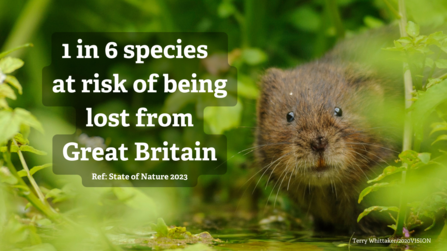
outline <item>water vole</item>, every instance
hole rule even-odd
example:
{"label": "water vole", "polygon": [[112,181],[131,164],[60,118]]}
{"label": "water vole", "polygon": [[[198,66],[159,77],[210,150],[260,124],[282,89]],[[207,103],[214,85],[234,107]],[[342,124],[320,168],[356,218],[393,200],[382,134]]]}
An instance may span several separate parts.
{"label": "water vole", "polygon": [[287,192],[298,205],[313,216],[315,225],[317,231],[337,231],[369,233],[383,233],[386,228],[386,224],[376,222],[374,217],[366,217],[358,224],[356,219],[366,206],[357,204],[359,193],[366,185],[367,177],[371,178],[390,160],[396,157],[396,144],[393,139],[383,134],[384,122],[381,117],[386,108],[384,104],[387,88],[385,79],[380,77],[370,67],[347,60],[339,60],[337,49],[320,59],[288,70],[268,69],[261,82],[262,90],[257,109],[256,154],[261,174],[269,179],[269,183]]}

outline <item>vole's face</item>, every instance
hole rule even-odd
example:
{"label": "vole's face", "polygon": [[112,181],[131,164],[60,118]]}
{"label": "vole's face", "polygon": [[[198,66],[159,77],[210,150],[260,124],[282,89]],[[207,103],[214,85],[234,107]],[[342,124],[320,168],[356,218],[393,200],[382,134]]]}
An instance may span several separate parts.
{"label": "vole's face", "polygon": [[328,69],[323,67],[316,68],[312,67],[304,67],[286,72],[278,70],[271,70],[264,80],[263,92],[259,101],[258,108],[257,155],[267,175],[273,174],[279,180],[287,183],[291,180],[314,185],[324,185],[332,183],[348,182],[352,179],[363,179],[366,170],[383,155],[382,150],[374,135],[368,133],[370,126],[364,112],[368,110],[362,106],[372,105],[364,100],[357,89],[348,84],[348,79],[335,69]]}

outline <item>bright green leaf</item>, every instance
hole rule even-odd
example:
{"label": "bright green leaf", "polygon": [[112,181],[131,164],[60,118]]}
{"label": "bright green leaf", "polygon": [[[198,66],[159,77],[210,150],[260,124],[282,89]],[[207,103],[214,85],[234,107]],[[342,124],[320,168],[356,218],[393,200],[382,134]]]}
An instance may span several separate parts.
{"label": "bright green leaf", "polygon": [[27,145],[22,145],[21,147],[20,145],[20,150],[24,152],[30,152],[40,155],[47,155],[47,153],[43,151],[38,150],[31,146]]}
{"label": "bright green leaf", "polygon": [[221,134],[225,131],[234,128],[238,127],[240,123],[242,111],[242,104],[240,100],[238,100],[237,105],[230,107],[206,107],[204,111],[204,120],[206,124],[210,130],[210,133],[215,134]]}
{"label": "bright green leaf", "polygon": [[426,86],[426,89],[431,88],[433,86],[442,82],[442,79],[436,78],[432,79],[434,78],[430,78],[429,80],[428,78],[428,82]]}
{"label": "bright green leaf", "polygon": [[18,108],[17,107],[14,111],[15,116],[20,119],[21,123],[27,125],[28,125],[41,132],[42,133],[44,132],[43,128],[40,122],[28,111],[24,109]]}
{"label": "bright green leaf", "polygon": [[433,145],[438,142],[440,141],[444,141],[447,140],[447,135],[445,134],[443,135],[441,135],[437,137],[437,139],[431,144]]}
{"label": "bright green leaf", "polygon": [[252,65],[256,65],[264,62],[267,60],[267,56],[261,49],[255,48],[251,48],[247,49],[244,49],[242,52],[242,58],[247,64]]}
{"label": "bright green leaf", "polygon": [[258,97],[259,93],[259,91],[252,79],[251,77],[243,75],[238,75],[238,86],[237,84],[238,90],[238,95],[239,95],[245,98],[255,99]]}
{"label": "bright green leaf", "polygon": [[431,154],[429,153],[420,153],[419,152],[418,157],[422,162],[422,163],[427,164],[429,163],[431,156]]}
{"label": "bright green leaf", "polygon": [[447,80],[445,80],[431,87],[422,95],[415,101],[410,109],[412,109],[412,117],[414,125],[415,133],[417,135],[423,135],[424,124],[426,120],[432,113],[441,103],[445,102],[447,94]]}
{"label": "bright green leaf", "polygon": [[337,247],[345,247],[349,245],[346,243],[341,244],[337,245]]}
{"label": "bright green leaf", "polygon": [[405,169],[407,168],[403,167],[387,166],[379,176],[372,180],[370,180],[366,183],[370,183],[379,181],[390,175],[401,172],[407,170]]}
{"label": "bright green leaf", "polygon": [[385,183],[377,183],[372,186],[369,186],[362,190],[362,191],[359,196],[358,203],[362,203],[361,202],[365,196],[372,192],[384,187],[388,187],[394,185],[387,182],[383,182]]}
{"label": "bright green leaf", "polygon": [[18,80],[13,76],[9,75],[7,75],[5,81],[18,90],[19,94],[22,94],[22,87]]}
{"label": "bright green leaf", "polygon": [[234,14],[236,10],[236,7],[230,2],[232,1],[224,0],[219,4],[217,12],[218,12],[218,16],[222,18],[226,18]]}
{"label": "bright green leaf", "polygon": [[390,211],[399,212],[399,208],[397,207],[392,206],[392,207],[374,206],[373,206],[364,210],[358,217],[357,222],[358,222],[364,217],[373,211],[377,211],[381,212],[386,211]]}
{"label": "bright green leaf", "polygon": [[4,84],[0,84],[0,97],[6,97],[11,99],[14,100],[16,99],[16,96],[12,88],[8,85]]}
{"label": "bright green leaf", "polygon": [[14,111],[6,110],[0,111],[0,133],[0,143],[5,142],[10,139],[19,132],[22,124],[30,126],[42,132],[44,131],[39,121],[29,112],[25,110],[17,107]]}
{"label": "bright green leaf", "polygon": [[415,23],[411,21],[409,21],[406,27],[406,30],[409,36],[414,37],[415,37],[419,36],[420,26]]}
{"label": "bright green leaf", "polygon": [[4,110],[0,112],[0,143],[5,142],[13,137],[19,130],[21,122],[20,120],[15,119],[14,114],[12,111]]}
{"label": "bright green leaf", "polygon": [[384,24],[384,22],[380,19],[367,15],[369,16],[364,17],[364,21],[365,25],[369,27],[370,28],[378,28],[383,26]]}
{"label": "bright green leaf", "polygon": [[[52,166],[52,165],[50,162],[49,164],[45,164],[40,166],[36,166],[32,168],[31,167],[30,174],[32,177],[36,172],[41,170]],[[20,177],[26,177],[27,175],[26,171],[24,170],[20,170],[18,173]]]}
{"label": "bright green leaf", "polygon": [[28,138],[27,140],[21,133],[19,133],[15,135],[14,138],[17,142],[17,143],[21,145],[25,145],[29,144]]}
{"label": "bright green leaf", "polygon": [[391,224],[393,225],[387,225],[388,227],[394,230],[398,229],[397,228],[395,224]]}
{"label": "bright green leaf", "polygon": [[187,105],[191,103],[193,103],[197,101],[198,96],[193,93],[187,93],[175,92],[171,94],[170,94],[166,100],[165,101],[163,106],[162,111],[168,113],[173,113],[178,112]]}
{"label": "bright green leaf", "polygon": [[431,135],[436,132],[441,131],[447,131],[447,122],[437,122],[439,123],[435,123],[431,124],[432,130],[430,133],[430,135]]}
{"label": "bright green leaf", "polygon": [[309,5],[304,5],[306,6],[301,6],[292,12],[292,14],[289,18],[290,22],[298,29],[310,32],[317,32],[320,27],[321,19],[319,13],[313,8]]}
{"label": "bright green leaf", "polygon": [[158,224],[151,223],[150,225],[152,229],[153,230],[157,232],[158,237],[166,237],[168,234],[168,227],[162,218],[158,218],[157,223]]}
{"label": "bright green leaf", "polygon": [[29,43],[22,45],[11,49],[7,51],[0,53],[0,58],[2,58],[11,53],[19,49],[26,47],[33,47],[33,44]]}
{"label": "bright green leaf", "polygon": [[18,182],[17,178],[12,175],[8,169],[9,168],[4,167],[0,167],[0,182],[3,182],[12,185],[16,184]]}
{"label": "bright green leaf", "polygon": [[413,41],[411,38],[407,37],[402,37],[397,40],[399,43],[407,43],[411,44]]}
{"label": "bright green leaf", "polygon": [[8,57],[0,59],[0,71],[6,74],[10,73],[23,66],[24,62],[17,58]]}
{"label": "bright green leaf", "polygon": [[41,170],[52,166],[52,163],[48,163],[43,165],[33,167],[30,171],[30,174],[33,175],[38,171],[40,171]]}

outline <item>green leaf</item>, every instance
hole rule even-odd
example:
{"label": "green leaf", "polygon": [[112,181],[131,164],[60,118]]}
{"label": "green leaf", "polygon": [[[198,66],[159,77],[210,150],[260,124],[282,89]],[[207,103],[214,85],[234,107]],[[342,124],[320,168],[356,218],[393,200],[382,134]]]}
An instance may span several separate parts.
{"label": "green leaf", "polygon": [[391,224],[393,225],[387,225],[388,227],[396,231],[397,228],[395,224]]}
{"label": "green leaf", "polygon": [[444,141],[447,140],[447,135],[443,134],[445,135],[441,135],[437,137],[437,139],[431,144],[433,145],[438,142],[440,141]]}
{"label": "green leaf", "polygon": [[[36,166],[32,168],[31,167],[30,174],[32,177],[36,172],[41,170],[52,166],[52,164],[50,163],[46,164],[40,166]],[[18,173],[20,177],[26,177],[27,175],[26,171],[24,170],[20,170]]]}
{"label": "green leaf", "polygon": [[19,189],[20,192],[23,193],[29,193],[30,191],[29,187],[28,187],[25,185],[15,185],[11,187]]}
{"label": "green leaf", "polygon": [[414,43],[417,44],[424,44],[426,42],[427,38],[426,36],[422,35],[420,36],[419,36],[414,39]]}
{"label": "green leaf", "polygon": [[446,37],[446,35],[441,31],[437,32],[436,32],[429,35],[427,39],[426,44],[433,44],[438,46],[439,47],[443,46],[441,44],[441,43]]}
{"label": "green leaf", "polygon": [[150,223],[152,230],[156,231],[158,235],[158,237],[167,237],[168,233],[168,227],[162,218],[158,218],[157,223],[158,224]]}
{"label": "green leaf", "polygon": [[414,37],[415,37],[419,36],[420,26],[415,23],[411,21],[409,21],[406,27],[406,30],[409,36]]}
{"label": "green leaf", "polygon": [[22,124],[28,125],[41,132],[42,133],[44,132],[43,128],[40,122],[28,111],[24,109],[18,108],[17,107],[14,111],[15,115],[22,121]]}
{"label": "green leaf", "polygon": [[341,244],[337,245],[337,247],[345,247],[349,245],[346,243]]}
{"label": "green leaf", "polygon": [[48,163],[43,165],[33,167],[30,171],[30,174],[33,175],[38,171],[40,171],[41,170],[52,166],[52,163]]}
{"label": "green leaf", "polygon": [[7,51],[0,53],[0,58],[2,58],[11,53],[12,53],[12,52],[25,47],[33,47],[33,44],[29,43],[22,45],[11,49]]}
{"label": "green leaf", "polygon": [[441,131],[447,131],[447,122],[439,122],[437,123],[433,123],[431,124],[432,130],[430,133],[430,135],[431,135],[436,132]]}
{"label": "green leaf", "polygon": [[5,97],[0,97],[0,108],[9,109],[9,105],[8,104]]}
{"label": "green leaf", "polygon": [[235,6],[230,2],[232,1],[224,0],[219,5],[217,10],[218,14],[218,16],[222,18],[226,18],[234,14],[236,10]]}
{"label": "green leaf", "polygon": [[445,80],[429,88],[424,94],[425,95],[420,95],[418,99],[414,102],[410,109],[412,110],[412,114],[411,114],[414,125],[415,135],[423,135],[423,129],[425,121],[440,104],[446,101],[447,93],[447,80]]}
{"label": "green leaf", "polygon": [[21,124],[20,129],[20,131],[23,136],[23,138],[27,140],[29,136],[30,131],[30,127],[29,125]]}
{"label": "green leaf", "polygon": [[399,157],[403,163],[405,163],[409,165],[413,164],[418,158],[418,153],[415,151],[411,150],[407,150],[405,151],[400,153],[399,156]]}
{"label": "green leaf", "polygon": [[369,15],[364,17],[364,21],[365,25],[369,27],[370,28],[378,28],[383,26],[384,24],[384,22],[380,19],[379,19]]}
{"label": "green leaf", "polygon": [[432,78],[428,79],[428,82],[426,86],[426,89],[431,88],[433,86],[442,82],[442,79],[436,78]]}
{"label": "green leaf", "polygon": [[0,71],[6,74],[10,73],[23,66],[24,62],[17,58],[8,57],[0,59]]}
{"label": "green leaf", "polygon": [[0,111],[0,143],[5,142],[13,137],[18,133],[20,129],[22,124],[30,126],[42,132],[44,131],[39,121],[29,112],[25,110],[17,107],[14,111],[6,110]]}
{"label": "green leaf", "polygon": [[399,43],[406,43],[411,44],[413,41],[414,40],[409,37],[402,37],[397,40]]}
{"label": "green leaf", "polygon": [[289,18],[291,24],[295,26],[297,29],[310,32],[317,32],[320,27],[321,19],[319,14],[313,7],[309,5],[299,6],[296,10],[294,10]]}
{"label": "green leaf", "polygon": [[388,187],[393,185],[395,185],[387,182],[383,182],[385,183],[377,183],[372,186],[369,186],[362,190],[362,191],[359,196],[358,203],[362,203],[361,202],[365,196],[372,192],[384,187]]}
{"label": "green leaf", "polygon": [[372,180],[368,180],[367,184],[368,183],[370,183],[379,181],[390,175],[401,172],[407,170],[405,169],[407,168],[403,167],[387,166],[379,176]]}
{"label": "green leaf", "polygon": [[225,131],[234,128],[238,127],[240,123],[242,111],[242,104],[239,99],[236,106],[228,107],[206,107],[204,111],[204,120],[210,131],[209,133],[216,134],[221,134]]}
{"label": "green leaf", "polygon": [[45,196],[45,198],[55,198],[59,196],[60,193],[61,195],[62,191],[62,190],[57,188],[53,188],[55,189],[52,189],[49,191],[48,192]]}
{"label": "green leaf", "polygon": [[247,64],[252,65],[256,65],[264,62],[267,60],[267,56],[261,49],[255,48],[247,48],[249,49],[244,49],[242,52],[242,58]]}
{"label": "green leaf", "polygon": [[364,217],[373,211],[377,211],[381,212],[386,211],[390,211],[399,212],[399,208],[394,206],[390,207],[377,206],[373,206],[364,210],[358,217],[357,222],[358,222]]}
{"label": "green leaf", "polygon": [[429,153],[420,153],[419,152],[418,157],[422,162],[422,163],[427,164],[429,163],[431,156],[431,154]]}
{"label": "green leaf", "polygon": [[8,75],[7,74],[5,81],[18,90],[19,94],[22,94],[22,87],[19,82],[14,76]]}
{"label": "green leaf", "polygon": [[163,106],[162,111],[168,113],[173,113],[178,112],[187,105],[191,103],[195,103],[197,101],[198,97],[198,96],[193,93],[187,93],[175,92],[171,94],[170,94],[166,100],[165,101]]}
{"label": "green leaf", "polygon": [[17,142],[17,143],[21,145],[25,145],[29,144],[28,138],[27,140],[21,133],[19,133],[15,135],[14,138]]}
{"label": "green leaf", "polygon": [[30,152],[40,155],[47,155],[47,153],[43,151],[38,150],[31,146],[27,145],[22,145],[21,147],[20,145],[20,150],[24,152]]}
{"label": "green leaf", "polygon": [[12,111],[4,110],[0,112],[0,133],[0,143],[1,143],[5,142],[13,137],[19,130],[21,122],[20,120],[15,119],[14,114]]}
{"label": "green leaf", "polygon": [[0,182],[6,183],[12,185],[16,184],[18,182],[17,178],[12,175],[8,169],[9,168],[4,167],[0,167]]}
{"label": "green leaf", "polygon": [[[26,152],[31,152],[40,155],[47,155],[47,153],[43,151],[38,150],[31,146],[27,145],[21,145],[20,148],[21,151]],[[17,152],[18,149],[16,145],[11,145],[10,150],[10,152]],[[7,147],[5,146],[1,147],[0,148],[0,152],[5,152],[7,151]]]}
{"label": "green leaf", "polygon": [[14,100],[16,99],[16,96],[12,88],[8,85],[4,84],[0,84],[0,97],[6,97],[11,99]]}
{"label": "green leaf", "polygon": [[256,99],[259,95],[259,91],[255,84],[254,83],[251,77],[239,74],[238,77],[238,86],[237,84],[238,90],[238,95],[240,95],[245,98],[254,99]]}

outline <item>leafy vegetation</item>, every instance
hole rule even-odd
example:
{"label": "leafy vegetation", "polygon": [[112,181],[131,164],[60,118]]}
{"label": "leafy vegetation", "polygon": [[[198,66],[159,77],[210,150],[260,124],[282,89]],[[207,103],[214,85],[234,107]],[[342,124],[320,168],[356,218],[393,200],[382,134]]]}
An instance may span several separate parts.
{"label": "leafy vegetation", "polygon": [[[295,218],[290,200],[279,193],[274,203],[269,199],[272,192],[261,185],[253,189],[258,180],[251,177],[259,170],[248,168],[253,164],[252,148],[256,101],[259,91],[256,83],[263,71],[270,67],[289,68],[321,56],[339,40],[389,25],[401,18],[396,0],[365,1],[361,0],[269,1],[265,0],[137,1],[63,1],[31,0],[27,1],[0,1],[0,9],[7,10],[0,17],[2,51],[0,60],[0,248],[7,250],[109,250],[187,247],[183,250],[211,250],[215,248],[202,244],[187,245],[200,241],[210,245],[217,244],[233,250],[260,249],[267,246],[273,250],[316,250],[335,246],[325,239],[326,243],[303,243],[294,235],[287,235],[281,241],[259,240],[261,235],[266,238],[276,238],[291,229],[311,230],[304,213]],[[42,68],[50,63],[51,48],[50,37],[54,31],[87,32],[131,32],[222,31],[228,34],[229,44],[228,63],[238,69],[238,98],[238,105],[234,107],[211,107],[204,110],[200,100],[180,98],[175,93],[167,97],[159,108],[167,112],[197,112],[205,124],[205,132],[215,134],[224,133],[228,140],[228,171],[226,176],[206,176],[199,179],[199,185],[193,188],[135,188],[131,187],[85,188],[78,177],[55,175],[51,170],[51,153],[52,135],[70,134],[75,131],[70,110],[66,108],[51,108],[42,106],[40,85]],[[393,52],[398,60],[392,64],[404,64],[412,79],[408,111],[411,128],[409,148],[402,151],[395,165],[386,167],[378,177],[369,181],[371,185],[360,194],[359,201],[373,194],[387,195],[382,188],[386,187],[402,198],[402,204],[375,206],[367,209],[359,216],[358,221],[374,211],[389,213],[395,224],[389,226],[401,237],[405,231],[416,234],[442,226],[439,215],[445,211],[447,204],[447,186],[443,175],[446,161],[447,123],[446,100],[447,86],[446,35],[435,28],[447,20],[447,3],[443,0],[424,1],[406,0],[407,10],[406,35],[395,41],[395,46],[385,49]],[[151,142],[179,138],[191,145],[202,128],[189,128],[182,132],[154,130]],[[210,76],[227,74],[228,66],[204,61],[203,66]],[[241,237],[233,244],[222,244],[204,230],[224,240],[231,239],[232,233]],[[94,138],[107,142],[122,137],[106,130],[107,138]],[[117,101],[98,107],[104,110],[124,106]],[[162,71],[163,65],[152,63],[147,66],[152,71]],[[445,226],[436,236],[447,240],[447,230]],[[210,55],[210,60],[227,59],[225,54]],[[160,217],[180,227],[169,227]],[[256,230],[247,234],[241,233],[253,226]]]}
{"label": "leafy vegetation", "polygon": [[[440,31],[427,35],[420,35],[420,25],[410,21],[405,25],[401,20],[406,20],[403,1],[399,1],[399,17],[401,21],[400,25],[402,37],[394,41],[394,47],[385,48],[385,50],[400,52],[405,74],[410,75],[404,77],[406,87],[406,112],[407,119],[405,127],[404,146],[403,152],[399,154],[399,159],[395,161],[401,166],[387,166],[380,175],[374,179],[367,181],[375,184],[364,189],[359,196],[359,204],[365,196],[384,187],[397,186],[400,191],[400,207],[390,207],[374,206],[367,209],[357,217],[359,221],[373,210],[386,211],[393,211],[398,213],[396,218],[389,214],[395,224],[388,226],[395,231],[395,237],[404,237],[404,232],[423,225],[422,217],[430,217],[433,223],[424,230],[430,230],[436,223],[436,215],[441,214],[445,220],[447,201],[445,194],[447,188],[442,176],[435,172],[417,182],[408,181],[408,177],[420,169],[441,168],[446,168],[446,152],[441,149],[437,149],[436,158],[432,158],[432,154],[428,152],[419,152],[424,138],[424,130],[429,119],[433,113],[437,114],[436,122],[431,122],[432,129],[430,135],[439,132],[446,131],[445,124],[446,115],[444,111],[446,106],[447,81],[443,79],[447,75],[434,76],[434,73],[447,68],[444,57],[447,52],[447,35]],[[412,200],[409,188],[424,185],[424,201]],[[430,145],[434,145],[438,142],[447,139],[446,134],[440,134]],[[433,181],[437,183],[435,191],[430,191],[428,188]],[[377,183],[385,179],[389,182]],[[409,212],[406,208],[411,203]],[[429,69],[427,74],[425,68]],[[412,84],[416,82],[421,85]],[[447,224],[443,227],[447,228]]]}

